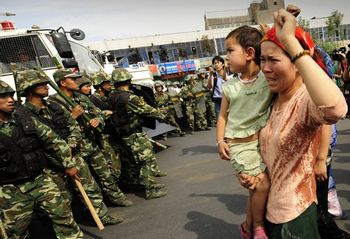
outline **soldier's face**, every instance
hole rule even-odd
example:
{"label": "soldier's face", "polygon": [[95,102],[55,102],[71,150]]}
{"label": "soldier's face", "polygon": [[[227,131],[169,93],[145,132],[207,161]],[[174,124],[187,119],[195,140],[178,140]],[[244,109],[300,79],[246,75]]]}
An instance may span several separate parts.
{"label": "soldier's face", "polygon": [[92,94],[91,93],[91,86],[90,84],[86,84],[82,86],[79,91],[83,94],[88,95]]}
{"label": "soldier's face", "polygon": [[44,84],[39,84],[35,87],[33,91],[34,91],[34,93],[43,97],[47,97],[49,92],[49,88],[47,84],[48,83],[42,83]]}
{"label": "soldier's face", "polygon": [[110,92],[112,87],[112,83],[110,82],[104,82],[104,84],[103,82],[101,86],[105,91]]}
{"label": "soldier's face", "polygon": [[163,90],[162,86],[157,86],[156,89],[157,92],[162,92],[162,88]]}
{"label": "soldier's face", "polygon": [[78,85],[75,80],[79,79],[77,78],[74,79],[70,78],[66,78],[66,79],[62,81],[62,86],[66,87],[69,90],[74,91],[78,91],[79,89]]}
{"label": "soldier's face", "polygon": [[13,97],[14,93],[2,93],[4,94],[0,94],[0,111],[7,113],[10,113],[14,111],[15,107],[15,102]]}

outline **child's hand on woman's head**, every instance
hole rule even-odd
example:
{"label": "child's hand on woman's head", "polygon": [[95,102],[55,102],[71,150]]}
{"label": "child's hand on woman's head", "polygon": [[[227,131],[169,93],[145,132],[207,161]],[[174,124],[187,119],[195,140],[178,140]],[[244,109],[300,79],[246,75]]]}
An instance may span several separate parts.
{"label": "child's hand on woman's head", "polygon": [[260,29],[263,34],[266,34],[270,29],[270,27],[266,24],[260,23],[262,24],[259,24]]}

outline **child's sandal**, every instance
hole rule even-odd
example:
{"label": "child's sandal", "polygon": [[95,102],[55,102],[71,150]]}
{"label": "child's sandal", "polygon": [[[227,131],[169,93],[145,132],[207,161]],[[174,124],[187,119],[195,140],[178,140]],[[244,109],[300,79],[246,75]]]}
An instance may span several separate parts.
{"label": "child's sandal", "polygon": [[252,238],[257,239],[268,239],[267,235],[266,234],[265,229],[263,227],[259,227],[255,229],[254,232],[254,237]]}
{"label": "child's sandal", "polygon": [[243,224],[240,224],[239,226],[239,230],[241,238],[242,239],[251,239],[252,237],[252,233],[249,231],[245,231],[243,227]]}

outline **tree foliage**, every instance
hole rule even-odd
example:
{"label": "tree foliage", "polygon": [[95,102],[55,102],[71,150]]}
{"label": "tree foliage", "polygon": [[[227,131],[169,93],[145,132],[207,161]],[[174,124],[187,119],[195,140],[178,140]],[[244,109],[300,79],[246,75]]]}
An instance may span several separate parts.
{"label": "tree foliage", "polygon": [[335,42],[320,42],[317,44],[329,54],[331,54],[334,50],[338,48],[338,44]]}
{"label": "tree foliage", "polygon": [[307,20],[302,18],[303,17],[298,17],[298,25],[307,31],[309,31],[310,27],[310,21]]}
{"label": "tree foliage", "polygon": [[339,13],[337,9],[336,11],[332,12],[331,16],[329,16],[326,22],[328,32],[328,36],[330,37],[339,38],[340,41],[341,39],[340,32],[339,28],[342,22],[344,16],[340,11]]}

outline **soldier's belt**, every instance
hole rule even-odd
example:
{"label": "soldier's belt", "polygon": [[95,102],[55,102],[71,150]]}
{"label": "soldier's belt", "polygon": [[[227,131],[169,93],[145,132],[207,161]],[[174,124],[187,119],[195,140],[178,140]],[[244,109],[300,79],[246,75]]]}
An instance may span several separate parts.
{"label": "soldier's belt", "polygon": [[173,102],[176,102],[180,100],[180,98],[178,97],[175,97],[171,98],[172,103]]}
{"label": "soldier's belt", "polygon": [[195,97],[198,98],[204,96],[205,96],[205,92],[200,92],[202,93],[195,94]]}

